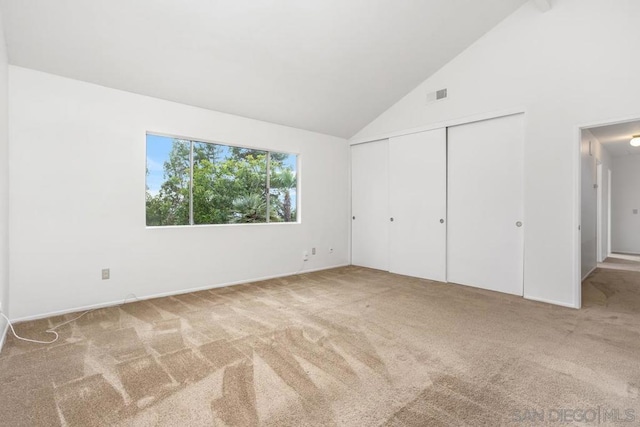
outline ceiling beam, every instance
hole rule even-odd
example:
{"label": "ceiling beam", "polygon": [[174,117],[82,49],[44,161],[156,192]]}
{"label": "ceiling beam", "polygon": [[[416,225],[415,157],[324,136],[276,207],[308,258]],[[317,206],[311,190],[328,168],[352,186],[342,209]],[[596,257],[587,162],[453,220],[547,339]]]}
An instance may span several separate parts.
{"label": "ceiling beam", "polygon": [[536,5],[543,13],[548,11],[552,8],[551,0],[533,0]]}

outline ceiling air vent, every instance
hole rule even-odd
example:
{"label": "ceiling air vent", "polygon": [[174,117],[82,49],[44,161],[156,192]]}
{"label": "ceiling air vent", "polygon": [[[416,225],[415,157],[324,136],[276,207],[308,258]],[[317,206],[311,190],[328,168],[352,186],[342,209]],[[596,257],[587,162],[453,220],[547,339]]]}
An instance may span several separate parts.
{"label": "ceiling air vent", "polygon": [[427,104],[446,99],[448,97],[448,93],[446,88],[444,89],[438,90],[427,94]]}

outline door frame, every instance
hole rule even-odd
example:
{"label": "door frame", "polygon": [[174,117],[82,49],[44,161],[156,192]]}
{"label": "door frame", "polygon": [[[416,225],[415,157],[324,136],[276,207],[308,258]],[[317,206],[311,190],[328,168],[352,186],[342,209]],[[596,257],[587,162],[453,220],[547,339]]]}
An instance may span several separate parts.
{"label": "door frame", "polygon": [[597,184],[596,193],[596,262],[600,263],[604,261],[604,257],[602,248],[603,244],[603,233],[602,220],[604,216],[603,211],[603,165],[600,159],[596,159],[596,186]]}
{"label": "door frame", "polygon": [[580,309],[582,306],[582,291],[581,258],[582,253],[581,242],[581,211],[582,207],[581,186],[582,173],[581,160],[581,153],[582,131],[603,126],[619,124],[636,121],[640,120],[638,115],[604,119],[596,121],[574,125],[574,137],[573,178],[574,205],[573,214],[574,222],[573,233],[574,245],[573,258],[574,308]]}
{"label": "door frame", "polygon": [[612,189],[612,170],[608,168],[607,171],[608,180],[607,182],[608,186],[607,201],[607,237],[605,258],[611,255],[612,251]]}

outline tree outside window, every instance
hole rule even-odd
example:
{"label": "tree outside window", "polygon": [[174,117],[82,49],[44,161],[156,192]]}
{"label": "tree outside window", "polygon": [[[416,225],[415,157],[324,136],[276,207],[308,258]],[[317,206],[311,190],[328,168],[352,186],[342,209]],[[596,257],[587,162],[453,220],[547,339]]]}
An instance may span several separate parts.
{"label": "tree outside window", "polygon": [[279,222],[297,222],[297,155],[216,144],[147,134],[146,222],[148,226],[204,224],[256,223]]}

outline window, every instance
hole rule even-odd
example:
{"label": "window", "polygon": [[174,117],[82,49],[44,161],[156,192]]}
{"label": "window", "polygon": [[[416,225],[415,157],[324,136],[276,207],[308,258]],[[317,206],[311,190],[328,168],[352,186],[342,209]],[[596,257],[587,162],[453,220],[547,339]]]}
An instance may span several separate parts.
{"label": "window", "polygon": [[146,226],[158,226],[208,224],[290,222],[297,222],[297,155],[209,143],[178,138],[147,134],[146,187]]}

